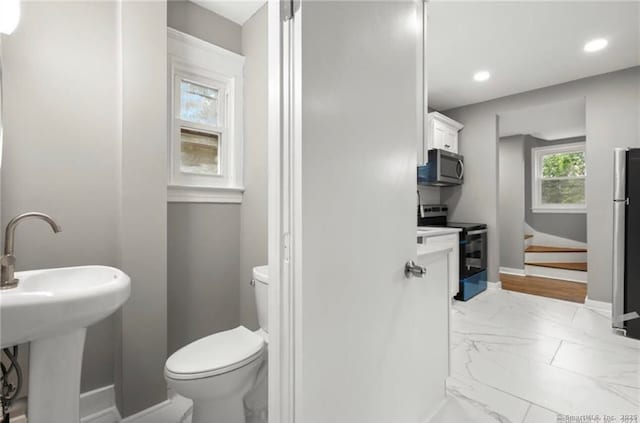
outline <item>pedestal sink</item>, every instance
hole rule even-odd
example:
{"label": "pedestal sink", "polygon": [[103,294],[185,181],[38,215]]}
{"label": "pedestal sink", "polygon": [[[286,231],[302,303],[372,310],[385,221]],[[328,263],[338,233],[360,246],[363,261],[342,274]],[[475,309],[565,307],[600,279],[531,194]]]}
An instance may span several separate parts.
{"label": "pedestal sink", "polygon": [[19,272],[15,274],[19,282],[17,287],[0,291],[0,343],[2,348],[30,341],[28,408],[28,423],[79,423],[80,373],[86,328],[112,314],[126,301],[130,293],[130,278],[120,270],[104,266],[75,267]]}

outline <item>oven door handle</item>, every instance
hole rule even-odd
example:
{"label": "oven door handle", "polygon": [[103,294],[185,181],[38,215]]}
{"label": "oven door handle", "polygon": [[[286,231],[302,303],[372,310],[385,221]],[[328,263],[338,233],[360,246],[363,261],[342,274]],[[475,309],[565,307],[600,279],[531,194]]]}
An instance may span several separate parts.
{"label": "oven door handle", "polygon": [[467,235],[476,235],[483,234],[488,232],[488,229],[479,229],[481,230],[476,230],[467,232]]}

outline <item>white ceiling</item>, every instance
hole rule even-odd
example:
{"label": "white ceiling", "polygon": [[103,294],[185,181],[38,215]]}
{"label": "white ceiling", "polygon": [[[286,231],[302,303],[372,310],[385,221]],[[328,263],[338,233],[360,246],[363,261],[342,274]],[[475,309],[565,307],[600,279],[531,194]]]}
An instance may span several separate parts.
{"label": "white ceiling", "polygon": [[266,3],[266,0],[226,0],[222,1],[208,0],[189,0],[198,5],[216,13],[242,26],[262,5]]}
{"label": "white ceiling", "polygon": [[[514,2],[492,1],[441,1],[428,2],[427,51],[429,106],[440,111],[625,68],[640,65],[640,2],[588,1],[562,1],[554,2],[526,1]],[[608,39],[609,47],[599,52],[588,54],[582,50],[587,41],[600,37]],[[473,80],[473,74],[480,70],[489,70],[492,76],[488,81],[480,83]]]}
{"label": "white ceiling", "polygon": [[500,137],[522,134],[528,134],[546,140],[552,140],[582,136],[586,135],[585,99],[581,98],[518,110],[511,111],[500,114]]}

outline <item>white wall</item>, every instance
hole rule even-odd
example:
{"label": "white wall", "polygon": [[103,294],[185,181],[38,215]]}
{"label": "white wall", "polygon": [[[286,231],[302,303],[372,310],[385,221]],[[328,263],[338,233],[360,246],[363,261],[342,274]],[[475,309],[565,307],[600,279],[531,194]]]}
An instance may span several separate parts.
{"label": "white wall", "polygon": [[463,123],[465,127],[460,136],[460,149],[465,158],[466,173],[464,186],[454,189],[442,190],[442,197],[453,211],[451,219],[484,222],[489,225],[489,280],[497,280],[499,250],[497,226],[498,192],[497,145],[498,137],[496,116],[502,112],[571,99],[586,98],[587,174],[588,218],[587,222],[589,275],[588,295],[591,300],[611,301],[612,207],[611,203],[613,178],[612,152],[614,147],[640,146],[640,66],[625,70],[575,81],[447,111],[447,115]]}
{"label": "white wall", "polygon": [[498,210],[500,258],[499,266],[515,269],[524,269],[524,225],[525,211],[524,144],[524,135],[501,138],[499,144],[499,206]]}

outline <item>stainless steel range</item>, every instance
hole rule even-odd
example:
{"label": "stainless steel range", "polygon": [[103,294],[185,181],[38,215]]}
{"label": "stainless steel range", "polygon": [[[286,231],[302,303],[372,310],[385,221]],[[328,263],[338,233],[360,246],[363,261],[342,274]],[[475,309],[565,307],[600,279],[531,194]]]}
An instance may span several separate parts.
{"label": "stainless steel range", "polygon": [[487,286],[487,224],[478,223],[448,222],[448,207],[444,205],[422,205],[418,210],[418,226],[443,227],[460,228],[459,240],[460,250],[460,260],[459,267],[460,281],[459,294],[454,298],[465,301],[485,290]]}

